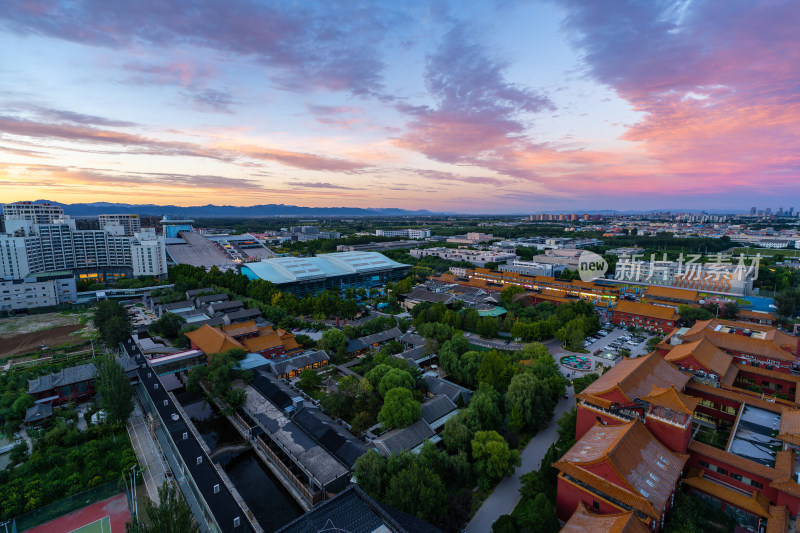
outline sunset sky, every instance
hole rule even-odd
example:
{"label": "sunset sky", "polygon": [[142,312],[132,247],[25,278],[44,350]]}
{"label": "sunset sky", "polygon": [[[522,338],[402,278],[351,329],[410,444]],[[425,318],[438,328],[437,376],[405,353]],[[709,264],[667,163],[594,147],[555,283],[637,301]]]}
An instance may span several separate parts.
{"label": "sunset sky", "polygon": [[186,205],[245,205],[281,203],[309,206],[393,207],[476,213],[524,213],[554,210],[635,209],[732,209],[800,207],[800,13],[797,0],[634,1],[562,0],[556,1],[402,2],[194,0],[5,0],[0,7],[0,201],[47,199],[68,203],[100,201]]}

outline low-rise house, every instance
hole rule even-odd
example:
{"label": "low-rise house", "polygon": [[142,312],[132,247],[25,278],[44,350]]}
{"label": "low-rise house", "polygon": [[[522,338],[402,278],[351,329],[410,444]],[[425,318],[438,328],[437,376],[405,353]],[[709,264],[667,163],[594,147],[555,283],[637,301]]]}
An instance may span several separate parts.
{"label": "low-rise house", "polygon": [[401,331],[396,327],[388,330],[348,341],[346,345],[346,350],[351,357],[364,353],[373,348],[376,348],[392,340],[399,339],[402,335]]}
{"label": "low-rise house", "polygon": [[244,309],[244,304],[238,300],[231,301],[225,301],[208,305],[207,309],[210,316],[223,316],[223,315]]}
{"label": "low-rise house", "polygon": [[199,296],[195,299],[195,303],[198,308],[202,308],[212,304],[224,302],[229,300],[229,295],[222,293],[215,294]]}
{"label": "low-rise house", "polygon": [[42,376],[32,380],[28,380],[28,394],[32,395],[38,403],[51,403],[55,405],[60,405],[70,402],[78,402],[88,400],[96,394],[95,384],[96,370],[94,363],[88,363],[78,366],[65,368],[58,372]]}
{"label": "low-rise house", "polygon": [[298,355],[284,358],[270,360],[269,370],[278,377],[289,379],[300,375],[304,370],[311,369],[317,369],[328,365],[329,361],[329,355],[323,350],[309,350]]}

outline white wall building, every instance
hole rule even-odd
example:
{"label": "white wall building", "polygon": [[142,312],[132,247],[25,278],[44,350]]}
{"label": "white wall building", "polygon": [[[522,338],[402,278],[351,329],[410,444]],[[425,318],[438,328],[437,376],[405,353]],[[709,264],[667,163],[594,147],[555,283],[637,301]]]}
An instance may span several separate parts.
{"label": "white wall building", "polygon": [[410,255],[419,258],[429,256],[437,256],[446,259],[456,261],[467,261],[478,266],[484,266],[487,262],[502,263],[515,260],[518,258],[515,254],[506,252],[492,251],[457,249],[438,247],[424,249],[413,249],[409,251]]}
{"label": "white wall building", "polygon": [[99,215],[99,224],[101,228],[105,228],[107,226],[122,226],[124,230],[123,234],[131,236],[141,231],[141,221],[138,214],[111,214],[109,215]]}
{"label": "white wall building", "polygon": [[15,219],[22,220],[28,220],[38,224],[46,224],[51,223],[56,219],[60,218],[64,215],[62,207],[45,203],[36,204],[31,202],[18,202],[2,205],[4,219],[7,221]]}
{"label": "white wall building", "polygon": [[412,229],[390,230],[382,230],[378,229],[375,233],[376,236],[393,237],[406,237],[412,239],[422,239],[431,237],[431,229]]}
{"label": "white wall building", "polygon": [[[28,221],[11,221],[13,232],[0,235],[0,279],[23,279],[31,274],[79,269],[91,270],[112,267],[132,268],[132,275],[159,275],[167,273],[165,239],[152,233],[138,233],[132,236],[114,234],[104,230],[76,231],[74,220],[64,216],[51,224],[35,224]],[[138,259],[135,264],[134,253]]]}

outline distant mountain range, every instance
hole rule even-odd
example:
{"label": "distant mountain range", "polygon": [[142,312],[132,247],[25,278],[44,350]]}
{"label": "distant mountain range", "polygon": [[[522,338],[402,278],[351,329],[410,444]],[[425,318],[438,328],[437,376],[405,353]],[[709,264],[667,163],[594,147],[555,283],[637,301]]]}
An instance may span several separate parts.
{"label": "distant mountain range", "polygon": [[326,208],[308,207],[280,204],[270,204],[241,207],[237,206],[224,206],[210,205],[183,207],[171,205],[135,204],[101,202],[69,204],[46,200],[37,200],[33,203],[48,203],[62,207],[65,214],[74,217],[93,217],[102,214],[133,214],[157,216],[165,215],[190,218],[233,217],[251,218],[266,217],[308,217],[319,216],[326,217],[371,216],[426,216],[440,214],[425,210],[414,211],[394,208],[371,208],[337,207]]}
{"label": "distant mountain range", "polygon": [[[269,204],[243,207],[239,206],[224,206],[210,205],[183,207],[171,205],[135,204],[103,202],[68,204],[46,200],[37,200],[33,203],[47,203],[62,206],[66,214],[75,217],[95,217],[101,214],[134,214],[156,216],[168,215],[177,217],[198,218],[230,217],[245,218],[289,217],[367,217],[384,216],[391,217],[459,215],[453,212],[438,212],[426,210],[409,210],[394,208],[318,207],[308,207],[280,204]],[[728,210],[670,209],[652,210],[632,210],[596,209],[590,210],[576,209],[574,210],[532,210],[528,213],[521,212],[504,214],[508,216],[525,216],[529,214],[567,214],[572,213],[608,216],[662,213],[682,213],[731,214],[737,212]]]}

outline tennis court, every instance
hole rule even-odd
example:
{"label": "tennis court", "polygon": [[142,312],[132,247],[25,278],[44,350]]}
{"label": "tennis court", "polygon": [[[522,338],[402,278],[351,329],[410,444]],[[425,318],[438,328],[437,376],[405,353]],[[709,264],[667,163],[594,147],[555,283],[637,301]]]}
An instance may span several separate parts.
{"label": "tennis court", "polygon": [[74,530],[69,533],[111,533],[111,528],[110,517],[106,516],[96,521]]}

